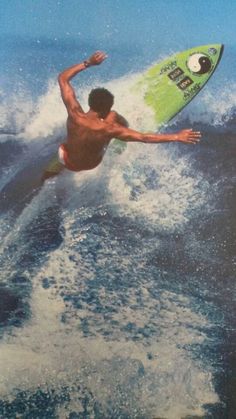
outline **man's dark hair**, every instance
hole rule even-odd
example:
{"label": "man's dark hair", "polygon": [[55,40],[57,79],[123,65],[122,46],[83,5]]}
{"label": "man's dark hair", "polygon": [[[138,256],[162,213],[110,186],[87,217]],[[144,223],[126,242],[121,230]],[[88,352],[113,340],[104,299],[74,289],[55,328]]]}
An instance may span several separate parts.
{"label": "man's dark hair", "polygon": [[111,92],[104,88],[96,88],[91,91],[88,98],[88,103],[90,107],[93,111],[97,112],[101,115],[105,116],[108,114],[112,107],[114,102],[114,97]]}

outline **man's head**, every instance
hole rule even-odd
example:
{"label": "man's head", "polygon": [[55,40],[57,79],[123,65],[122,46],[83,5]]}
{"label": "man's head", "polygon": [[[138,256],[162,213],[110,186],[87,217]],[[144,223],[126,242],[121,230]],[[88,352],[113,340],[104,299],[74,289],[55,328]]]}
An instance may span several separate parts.
{"label": "man's head", "polygon": [[90,109],[96,112],[102,117],[106,117],[110,111],[113,105],[114,101],[114,97],[107,89],[103,88],[96,88],[91,91],[88,98],[88,103],[90,107]]}

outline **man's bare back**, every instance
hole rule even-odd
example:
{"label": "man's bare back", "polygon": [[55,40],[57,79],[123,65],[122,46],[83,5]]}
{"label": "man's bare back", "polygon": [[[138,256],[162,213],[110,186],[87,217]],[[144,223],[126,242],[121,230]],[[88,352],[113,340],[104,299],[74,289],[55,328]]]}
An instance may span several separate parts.
{"label": "man's bare back", "polygon": [[116,112],[112,111],[104,118],[98,118],[91,110],[87,113],[79,113],[74,118],[68,117],[67,124],[67,141],[66,139],[68,153],[71,157],[71,161],[81,170],[93,169],[95,167],[101,162],[107,147],[113,136],[111,132],[113,125],[119,123],[119,116]]}
{"label": "man's bare back", "polygon": [[[58,79],[62,98],[68,112],[67,127],[67,137],[65,143],[59,147],[59,159],[62,166],[74,171],[89,170],[95,168],[102,160],[107,147],[113,138],[128,142],[132,141],[150,143],[175,142],[177,141],[189,144],[195,144],[199,141],[201,134],[190,129],[183,130],[172,134],[165,134],[143,133],[128,128],[128,124],[124,117],[111,110],[114,99],[113,95],[107,90],[103,88],[98,88],[91,91],[89,95],[89,111],[85,113],[81,105],[77,99],[73,88],[70,83],[71,79],[80,72],[85,70],[89,67],[101,64],[107,57],[104,52],[97,51],[88,59],[65,70],[59,74]],[[56,174],[50,174],[50,169],[45,172],[44,180]],[[60,168],[59,172],[63,169]]]}

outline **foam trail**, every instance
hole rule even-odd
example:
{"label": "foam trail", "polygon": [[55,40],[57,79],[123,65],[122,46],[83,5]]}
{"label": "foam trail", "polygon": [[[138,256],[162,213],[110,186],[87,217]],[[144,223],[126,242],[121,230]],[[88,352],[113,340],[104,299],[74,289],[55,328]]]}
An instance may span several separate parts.
{"label": "foam trail", "polygon": [[[104,322],[102,315],[93,311],[91,306],[84,306],[82,310],[77,311],[65,306],[57,290],[70,288],[71,293],[85,290],[92,278],[89,273],[86,281],[78,282],[78,268],[75,263],[75,258],[82,263],[80,255],[76,255],[76,240],[71,240],[74,234],[71,229],[73,222],[68,216],[65,220],[66,234],[65,241],[61,248],[51,254],[48,262],[34,279],[34,289],[31,301],[32,317],[22,330],[15,332],[14,336],[6,336],[0,344],[1,355],[0,366],[0,392],[1,398],[13,397],[15,390],[34,391],[39,387],[43,390],[49,387],[59,392],[64,385],[76,389],[76,383],[89,391],[98,401],[105,416],[111,402],[115,413],[123,406],[123,413],[137,412],[152,417],[159,416],[171,419],[179,419],[187,415],[203,415],[205,410],[201,407],[206,403],[215,403],[218,399],[211,385],[211,373],[203,369],[190,355],[184,347],[189,344],[202,343],[206,338],[204,332],[199,332],[197,328],[207,326],[206,320],[191,310],[189,299],[170,292],[160,292],[158,300],[152,296],[153,283],[144,281],[138,287],[145,310],[141,306],[138,310],[131,308],[137,305],[137,287],[127,290],[127,300],[118,312],[114,312],[112,319],[120,327],[114,330],[111,320]],[[136,323],[139,328],[151,323],[156,330],[155,335],[134,341],[120,332],[127,323]],[[115,306],[119,299],[119,294],[114,290],[109,296],[103,288],[98,287],[95,291],[103,304]],[[78,411],[82,407],[75,393],[66,407],[67,416],[71,411]],[[93,336],[84,338],[81,329],[82,319],[88,318]],[[55,285],[46,291],[41,285],[45,277],[53,279]],[[99,329],[102,325],[105,330],[110,331],[112,339],[103,338]],[[65,311],[66,319],[62,324],[60,320]],[[59,410],[63,415],[63,405]],[[126,393],[128,398],[124,399]]]}

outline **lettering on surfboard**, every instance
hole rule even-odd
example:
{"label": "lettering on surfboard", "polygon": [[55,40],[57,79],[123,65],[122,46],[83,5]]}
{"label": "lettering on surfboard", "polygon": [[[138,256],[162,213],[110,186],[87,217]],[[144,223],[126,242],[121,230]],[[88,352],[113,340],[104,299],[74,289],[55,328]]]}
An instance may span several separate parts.
{"label": "lettering on surfboard", "polygon": [[176,68],[169,73],[168,76],[172,81],[176,81],[178,78],[184,74],[184,71],[179,67]]}
{"label": "lettering on surfboard", "polygon": [[187,77],[184,77],[181,81],[177,83],[178,88],[182,90],[186,90],[192,83],[193,85],[193,81],[189,76],[185,76]]}
{"label": "lettering on surfboard", "polygon": [[177,67],[177,61],[175,60],[173,61],[172,61],[162,67],[160,71],[160,75],[161,75],[171,70],[172,70]]}
{"label": "lettering on surfboard", "polygon": [[199,90],[201,89],[201,85],[199,83],[195,83],[192,87],[191,89],[184,91],[184,100],[187,100],[191,98],[196,95]]}

